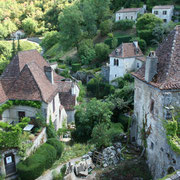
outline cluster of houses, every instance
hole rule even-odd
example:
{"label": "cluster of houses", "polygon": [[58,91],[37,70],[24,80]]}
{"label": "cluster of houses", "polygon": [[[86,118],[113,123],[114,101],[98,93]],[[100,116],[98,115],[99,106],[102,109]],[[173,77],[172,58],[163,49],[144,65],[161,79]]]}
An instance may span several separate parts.
{"label": "cluster of houses", "polygon": [[[115,20],[116,22],[120,20],[127,20],[125,19],[136,21],[138,17],[138,15],[141,15],[145,13],[146,11],[146,5],[145,5],[141,8],[125,8],[125,9],[123,8],[116,12],[115,15]],[[153,14],[161,19],[166,23],[170,22],[172,19],[172,17],[174,13],[174,6],[172,5],[162,5],[160,6],[154,6],[152,9],[152,14]]]}
{"label": "cluster of houses", "polygon": [[[137,40],[131,43],[123,43],[114,50],[109,56],[110,62],[106,67],[102,68],[102,73],[105,79],[111,84],[115,78],[122,77],[130,71],[135,79],[134,114],[134,119],[131,126],[131,141],[136,143],[142,146],[142,140],[141,131],[144,127],[149,136],[146,137],[147,145],[147,158],[150,169],[155,179],[159,178],[167,174],[171,168],[174,170],[180,169],[180,156],[173,151],[167,143],[166,134],[162,124],[162,119],[167,120],[171,118],[170,107],[180,107],[180,26],[176,26],[175,28],[159,46],[155,52],[151,52],[146,58],[139,47]],[[74,108],[77,104],[77,98],[79,94],[79,89],[77,83],[69,79],[66,79],[55,72],[55,65],[47,63],[37,50],[21,51],[15,56],[0,77],[0,106],[4,104],[9,100],[37,101],[42,103],[41,108],[41,112],[45,119],[47,124],[52,121],[56,130],[62,127],[63,122],[73,122],[75,110]],[[12,124],[16,124],[24,117],[28,117],[34,120],[39,109],[25,105],[14,105],[0,114],[0,121]],[[1,152],[0,167],[1,174],[11,175],[16,171],[15,165],[19,160],[16,156],[17,152],[13,149],[9,149]],[[146,5],[141,8],[134,8],[122,9],[116,12],[116,21],[127,19],[136,21],[138,14],[144,14],[146,11]],[[152,13],[167,22],[171,21],[173,14],[174,6],[156,6],[152,9]],[[38,140],[36,148],[46,139],[45,134]]]}
{"label": "cluster of houses", "polygon": [[[63,121],[65,123],[74,121],[74,108],[77,103],[77,98],[79,94],[79,89],[76,82],[68,80],[61,76],[57,74],[53,69],[47,62],[40,54],[37,50],[21,51],[15,56],[7,67],[4,71],[0,78],[0,106],[11,100],[15,101],[16,100],[28,101],[41,102],[41,109],[40,109],[26,105],[14,105],[4,111],[0,116],[0,122],[6,122],[10,124],[16,124],[20,122],[23,117],[28,117],[32,120],[36,118],[36,113],[41,112],[45,119],[47,124],[49,124],[50,118],[56,129],[62,128]],[[10,175],[17,171],[15,167],[19,160],[16,149],[7,149],[1,151],[0,169],[2,174]],[[46,134],[44,129],[35,142],[33,146],[33,151],[42,143],[46,141]],[[29,128],[33,126],[33,124],[29,124]]]}

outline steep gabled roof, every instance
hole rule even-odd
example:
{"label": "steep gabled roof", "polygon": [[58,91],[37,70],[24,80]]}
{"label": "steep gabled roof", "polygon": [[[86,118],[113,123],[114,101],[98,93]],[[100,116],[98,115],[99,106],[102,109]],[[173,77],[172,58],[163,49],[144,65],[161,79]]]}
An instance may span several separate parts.
{"label": "steep gabled roof", "polygon": [[[123,43],[119,46],[113,51],[112,52],[109,56],[111,57],[124,58],[135,57],[139,57],[143,56],[143,54],[140,48],[139,47],[138,45],[137,49],[134,44],[135,43]],[[118,51],[118,54],[115,52]]]}
{"label": "steep gabled roof", "polygon": [[[7,98],[9,99],[28,100],[34,100],[43,101],[47,103],[51,101],[54,96],[58,93],[58,87],[56,84],[52,84],[48,79],[45,74],[44,69],[45,66],[50,67],[49,65],[38,52],[37,50],[30,50],[28,51],[24,51],[20,52],[16,55],[3,73],[0,79],[1,85],[2,83],[2,88],[5,93]],[[0,102],[4,102],[4,99],[0,97]],[[58,76],[54,71],[53,72],[54,75]]]}
{"label": "steep gabled roof", "polygon": [[[159,46],[156,51],[156,56],[158,57],[157,74],[154,78],[149,84],[150,84],[158,88],[163,90],[167,90],[180,89],[180,26],[176,26],[175,28]],[[135,77],[143,81],[145,81],[145,65],[144,65],[136,72],[132,73]]]}
{"label": "steep gabled roof", "polygon": [[8,100],[8,98],[5,93],[1,83],[0,81],[0,98],[1,96],[0,100],[0,104]]}

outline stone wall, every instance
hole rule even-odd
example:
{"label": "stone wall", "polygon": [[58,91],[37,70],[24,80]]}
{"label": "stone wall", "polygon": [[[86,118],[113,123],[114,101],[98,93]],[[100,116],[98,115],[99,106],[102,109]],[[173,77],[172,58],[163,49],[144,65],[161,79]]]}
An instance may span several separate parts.
{"label": "stone wall", "polygon": [[[131,133],[131,140],[136,141],[138,145],[143,145],[142,136],[143,129],[145,129],[146,135],[147,148],[146,150],[147,154],[148,164],[155,180],[156,179],[160,178],[166,175],[170,168],[175,170],[180,169],[180,157],[176,153],[172,151],[170,147],[167,143],[166,137],[166,133],[163,127],[163,120],[167,119],[168,112],[167,114],[167,109],[170,105],[175,106],[180,106],[180,92],[164,92],[145,83],[135,78],[135,85],[134,108],[134,120],[132,124]],[[143,127],[143,123],[146,125]]]}

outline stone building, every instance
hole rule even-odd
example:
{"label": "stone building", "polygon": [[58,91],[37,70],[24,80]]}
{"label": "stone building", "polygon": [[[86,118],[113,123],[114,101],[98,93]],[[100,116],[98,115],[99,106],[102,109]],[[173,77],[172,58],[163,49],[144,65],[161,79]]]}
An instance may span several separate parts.
{"label": "stone building", "polygon": [[[64,108],[60,102],[59,93],[59,87],[55,81],[58,79],[65,79],[54,72],[48,63],[42,57],[37,50],[21,51],[15,56],[7,67],[4,71],[0,78],[0,106],[4,104],[10,100],[14,101],[18,100],[25,101],[32,101],[41,102],[41,109],[36,108],[26,105],[13,105],[4,111],[0,116],[0,122],[6,122],[12,124],[17,124],[24,117],[30,117],[32,121],[35,119],[37,112],[41,112],[45,119],[47,124],[49,123],[51,119],[55,126],[56,130],[62,127],[63,121],[67,119],[67,115]],[[1,163],[1,170],[4,174],[9,175],[16,171],[15,165],[18,163],[19,159],[17,155],[17,149],[9,149],[1,152],[0,165]],[[33,143],[34,143],[32,151],[36,148],[42,143],[46,141],[46,132],[44,128],[43,130]]]}
{"label": "stone building", "polygon": [[[110,72],[109,73],[109,82],[119,77],[123,77],[126,73],[133,71],[135,71],[140,68],[143,64],[145,60],[144,56],[141,50],[138,45],[138,42],[135,42],[131,43],[123,43],[112,52],[109,56],[110,57],[109,70],[105,72]],[[106,71],[102,71],[104,72]]]}
{"label": "stone building", "polygon": [[161,19],[166,23],[170,22],[172,19],[172,18],[174,11],[174,6],[172,5],[166,5],[162,6],[157,6],[153,7],[152,12],[152,14],[154,14]]}
{"label": "stone building", "polygon": [[125,19],[136,21],[138,17],[138,14],[144,14],[146,10],[146,5],[145,5],[141,8],[125,8],[125,9],[123,8],[119,10],[115,13],[115,22],[119,21],[120,20],[127,20]]}
{"label": "stone building", "polygon": [[[135,85],[134,108],[134,121],[132,122],[131,135],[131,140],[136,141],[138,145],[144,145],[145,140],[147,144],[146,152],[148,164],[155,180],[162,177],[172,170],[176,170],[180,169],[180,156],[176,152],[172,151],[171,147],[167,144],[166,133],[163,124],[163,120],[171,120],[171,107],[180,107],[180,26],[177,26],[167,37],[159,46],[155,52],[151,52],[146,60],[146,64],[141,67],[137,72],[131,73],[135,78]],[[144,132],[146,136],[143,136],[143,132]]]}

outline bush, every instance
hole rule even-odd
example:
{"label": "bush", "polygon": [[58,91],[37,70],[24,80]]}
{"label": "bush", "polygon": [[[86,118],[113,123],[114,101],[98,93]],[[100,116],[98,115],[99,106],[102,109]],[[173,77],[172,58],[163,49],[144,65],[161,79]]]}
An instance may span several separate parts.
{"label": "bush", "polygon": [[81,64],[77,63],[76,64],[72,64],[72,71],[75,72],[76,72],[81,69]]}
{"label": "bush", "polygon": [[103,43],[100,43],[95,45],[96,58],[102,62],[108,59],[108,57],[110,50],[108,45]]}
{"label": "bush", "polygon": [[115,29],[113,30],[125,30],[132,29],[134,24],[134,21],[130,20],[121,20],[115,23],[113,28]]}
{"label": "bush", "polygon": [[109,20],[106,20],[102,22],[101,21],[100,27],[102,37],[103,36],[107,35],[112,29],[113,24],[112,20],[108,19]]}
{"label": "bush", "polygon": [[57,153],[57,157],[60,158],[64,148],[62,143],[55,138],[52,138],[47,140],[47,144],[50,144],[51,145],[56,149]]}
{"label": "bush", "polygon": [[55,129],[54,125],[51,120],[50,118],[50,123],[48,124],[46,129],[47,137],[50,138],[57,138],[57,133]]}
{"label": "bush", "polygon": [[25,160],[26,161],[20,161],[22,162],[18,163],[17,168],[18,174],[21,179],[26,180],[31,180],[35,179],[41,175],[45,169],[47,169],[51,167],[54,162],[56,158],[57,153],[55,148],[54,147],[50,145],[45,143],[32,155]]}
{"label": "bush", "polygon": [[[119,45],[124,42],[124,43],[129,42],[131,41],[129,40],[131,40],[133,36],[131,35],[127,35],[123,36],[120,36],[116,37],[118,42],[117,44]],[[112,47],[113,42],[111,41],[113,41],[115,37],[113,38],[108,38],[103,42],[106,44],[111,47]]]}
{"label": "bush", "polygon": [[145,40],[139,38],[139,37],[135,37],[131,39],[131,42],[136,41],[138,41],[138,44],[141,50],[144,52],[146,51],[147,45]]}

